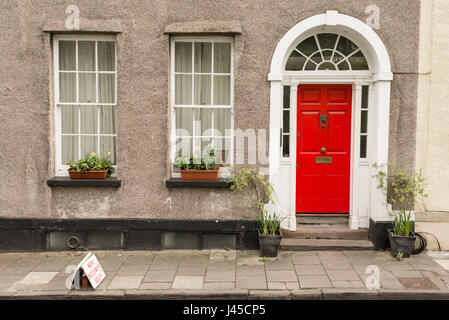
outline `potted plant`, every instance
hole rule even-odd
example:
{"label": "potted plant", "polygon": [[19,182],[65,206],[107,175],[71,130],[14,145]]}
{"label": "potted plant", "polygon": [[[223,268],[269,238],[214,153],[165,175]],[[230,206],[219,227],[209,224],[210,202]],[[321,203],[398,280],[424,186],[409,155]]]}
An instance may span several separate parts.
{"label": "potted plant", "polygon": [[244,190],[249,187],[253,187],[256,193],[257,199],[256,205],[260,213],[258,220],[258,232],[260,251],[260,256],[265,257],[277,257],[282,237],[282,233],[280,229],[282,218],[274,212],[273,214],[269,214],[265,208],[265,204],[268,203],[274,204],[273,196],[274,190],[272,186],[263,174],[257,172],[256,169],[249,169],[243,168],[233,174],[233,176],[230,182],[230,189],[235,192]]}
{"label": "potted plant", "polygon": [[411,172],[410,170],[397,168],[393,165],[380,165],[374,164],[373,166],[379,171],[374,176],[379,182],[378,187],[386,192],[387,196],[387,203],[391,204],[393,212],[389,214],[394,215],[393,228],[388,230],[393,257],[409,258],[414,248],[416,237],[413,231],[414,227],[414,222],[412,216],[418,198],[423,197],[428,197],[425,193],[425,180],[421,170],[418,172]]}
{"label": "potted plant", "polygon": [[191,156],[186,156],[181,153],[177,153],[174,164],[178,167],[181,174],[181,179],[185,181],[199,180],[212,181],[217,181],[219,171],[218,160],[213,149],[212,148],[208,154],[204,155],[200,158],[198,154],[199,148],[198,146],[195,153]]}
{"label": "potted plant", "polygon": [[86,153],[85,157],[77,161],[68,161],[67,163],[69,166],[68,172],[71,179],[105,179],[111,175],[115,171],[109,158],[110,154],[109,151],[107,156],[103,156],[97,157],[97,153],[93,152],[90,154]]}

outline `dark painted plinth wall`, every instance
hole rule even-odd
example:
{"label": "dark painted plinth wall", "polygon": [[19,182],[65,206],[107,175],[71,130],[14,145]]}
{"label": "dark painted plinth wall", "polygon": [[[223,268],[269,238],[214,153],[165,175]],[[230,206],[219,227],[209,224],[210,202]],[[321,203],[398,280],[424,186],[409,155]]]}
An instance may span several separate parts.
{"label": "dark painted plinth wall", "polygon": [[258,249],[257,221],[247,220],[227,220],[223,221],[211,220],[165,220],[143,219],[79,219],[75,220],[61,219],[8,219],[2,218],[0,222],[0,251],[44,251],[52,249],[52,242],[55,234],[63,235],[72,233],[80,239],[79,250],[96,249],[154,250],[171,249],[206,249],[215,248]]}

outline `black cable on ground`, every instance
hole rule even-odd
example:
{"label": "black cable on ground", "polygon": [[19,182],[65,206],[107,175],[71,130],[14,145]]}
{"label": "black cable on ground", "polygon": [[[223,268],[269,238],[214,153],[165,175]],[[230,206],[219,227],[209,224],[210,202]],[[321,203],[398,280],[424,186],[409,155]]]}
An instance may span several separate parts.
{"label": "black cable on ground", "polygon": [[419,242],[419,245],[416,249],[416,242],[415,245],[415,249],[411,253],[415,255],[418,254],[422,252],[426,249],[427,245],[427,239],[423,234],[416,232],[415,233],[416,237],[418,242]]}
{"label": "black cable on ground", "polygon": [[433,236],[436,241],[438,245],[439,251],[441,251],[441,247],[440,243],[438,239],[434,234],[427,232],[419,232],[422,234],[428,234],[432,236]]}

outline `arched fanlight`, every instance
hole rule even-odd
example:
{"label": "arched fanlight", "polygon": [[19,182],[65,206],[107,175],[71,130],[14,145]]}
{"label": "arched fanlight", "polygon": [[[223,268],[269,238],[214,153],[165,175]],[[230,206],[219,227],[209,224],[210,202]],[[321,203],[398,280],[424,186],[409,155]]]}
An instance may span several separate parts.
{"label": "arched fanlight", "polygon": [[313,35],[300,43],[293,51],[287,61],[285,69],[288,71],[311,71],[320,70],[339,71],[362,70],[369,70],[368,63],[360,48],[350,40],[341,35],[328,33],[322,33]]}

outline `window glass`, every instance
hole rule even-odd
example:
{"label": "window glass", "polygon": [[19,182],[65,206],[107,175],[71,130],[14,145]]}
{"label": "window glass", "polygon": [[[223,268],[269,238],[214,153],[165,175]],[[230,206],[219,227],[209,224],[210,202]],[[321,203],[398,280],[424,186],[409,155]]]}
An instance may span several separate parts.
{"label": "window glass", "polygon": [[174,67],[173,71],[175,80],[174,89],[174,131],[176,144],[175,152],[181,152],[186,155],[197,153],[200,157],[214,149],[217,156],[227,163],[231,161],[230,156],[232,148],[232,101],[231,97],[232,85],[232,72],[231,68],[232,62],[232,43],[221,41],[208,41],[200,40],[174,40]]}
{"label": "window glass", "polygon": [[58,74],[59,82],[55,89],[59,94],[57,105],[60,125],[57,133],[60,137],[58,148],[60,157],[57,161],[62,170],[68,160],[77,160],[89,153],[94,152],[102,156],[110,152],[112,162],[116,165],[117,141],[117,119],[115,102],[116,98],[115,41],[102,41],[93,36],[89,39],[59,40],[57,35],[53,41],[57,42],[58,52],[58,68],[54,71]]}
{"label": "window glass", "polygon": [[339,70],[343,71],[356,70],[369,70],[368,62],[359,47],[350,40],[341,35],[328,33],[322,33],[312,36],[303,41],[293,50],[286,63],[285,69],[289,71],[304,71],[327,70]]}

